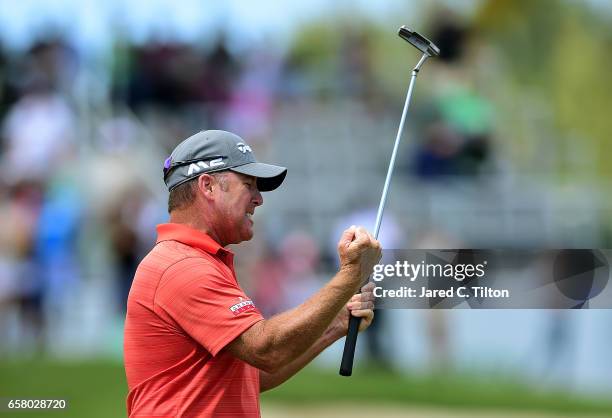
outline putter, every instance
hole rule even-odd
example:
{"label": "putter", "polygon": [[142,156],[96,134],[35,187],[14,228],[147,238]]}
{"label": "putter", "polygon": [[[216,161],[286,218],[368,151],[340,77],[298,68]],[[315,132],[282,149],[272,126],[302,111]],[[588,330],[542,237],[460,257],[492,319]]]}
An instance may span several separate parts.
{"label": "putter", "polygon": [[[422,56],[412,71],[411,78],[399,126],[387,173],[377,214],[374,231],[374,236],[377,240],[386,203],[388,192],[394,168],[396,157],[412,93],[416,78],[420,69],[428,57],[434,57],[439,55],[440,51],[436,45],[425,37],[416,32],[405,27],[401,26],[398,33],[400,37],[408,42],[424,54]],[[343,376],[352,376],[352,371],[357,337],[361,318],[350,316],[348,328],[339,374]]]}

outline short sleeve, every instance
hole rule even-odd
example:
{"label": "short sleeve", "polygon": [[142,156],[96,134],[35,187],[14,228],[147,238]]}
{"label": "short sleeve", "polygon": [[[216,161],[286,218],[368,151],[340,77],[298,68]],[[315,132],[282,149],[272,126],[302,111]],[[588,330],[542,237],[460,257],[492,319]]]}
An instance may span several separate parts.
{"label": "short sleeve", "polygon": [[167,315],[189,335],[214,356],[228,344],[258,321],[264,319],[251,301],[237,284],[233,276],[225,275],[221,269],[206,259],[193,257],[182,260],[170,267],[164,274],[155,295],[154,310],[160,310]]}

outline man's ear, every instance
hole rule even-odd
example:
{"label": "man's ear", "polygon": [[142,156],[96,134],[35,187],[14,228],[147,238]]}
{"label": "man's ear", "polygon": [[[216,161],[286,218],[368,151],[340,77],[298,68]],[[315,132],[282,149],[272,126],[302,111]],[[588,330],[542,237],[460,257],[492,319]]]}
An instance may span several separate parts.
{"label": "man's ear", "polygon": [[214,178],[208,174],[203,174],[199,176],[197,181],[198,185],[198,189],[203,196],[207,199],[213,199],[213,186],[215,185]]}

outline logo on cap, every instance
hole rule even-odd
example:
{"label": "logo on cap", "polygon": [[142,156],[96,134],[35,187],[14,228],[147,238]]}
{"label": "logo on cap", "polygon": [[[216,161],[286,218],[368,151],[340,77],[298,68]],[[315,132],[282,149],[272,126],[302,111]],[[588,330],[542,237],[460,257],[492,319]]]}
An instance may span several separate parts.
{"label": "logo on cap", "polygon": [[245,155],[248,150],[248,152],[252,152],[252,150],[249,145],[248,145],[241,142],[237,144],[236,145],[240,152],[244,153]]}
{"label": "logo on cap", "polygon": [[188,168],[188,172],[187,175],[190,176],[194,173],[197,173],[204,169],[207,169],[219,167],[226,165],[222,158],[217,158],[207,161],[200,161],[195,163],[191,163]]}

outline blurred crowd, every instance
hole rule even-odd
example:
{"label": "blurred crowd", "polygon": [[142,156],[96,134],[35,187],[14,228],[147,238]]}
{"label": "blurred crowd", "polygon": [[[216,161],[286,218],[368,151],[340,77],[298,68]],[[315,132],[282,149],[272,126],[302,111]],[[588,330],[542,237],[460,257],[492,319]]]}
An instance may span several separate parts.
{"label": "blurred crowd", "polygon": [[[262,160],[284,147],[307,146],[313,132],[302,133],[300,123],[314,123],[312,108],[335,109],[349,103],[360,110],[376,132],[379,121],[390,120],[393,131],[397,125],[411,67],[418,57],[411,51],[405,54],[415,61],[385,71],[402,72],[402,84],[389,87],[380,81],[379,51],[365,27],[347,26],[321,39],[306,31],[286,50],[264,46],[233,48],[222,33],[204,45],[154,39],[141,43],[118,39],[104,65],[93,72],[86,57],[71,46],[70,38],[55,34],[37,40],[25,50],[0,49],[0,319],[0,349],[14,353],[45,352],[54,341],[57,324],[70,315],[90,284],[101,282],[110,291],[103,308],[105,316],[121,319],[135,268],[155,241],[155,225],[167,220],[161,170],[164,157],[181,140],[199,129],[220,128],[245,136]],[[504,164],[497,150],[495,105],[484,95],[479,72],[470,69],[488,66],[486,48],[476,41],[472,27],[465,20],[446,12],[434,16],[426,32],[442,51],[440,59],[428,61],[418,88],[426,93],[416,94],[410,115],[409,142],[398,163],[398,181],[407,180],[443,188],[456,179],[478,182],[497,173]],[[341,192],[318,177],[314,189],[328,188],[321,198],[299,202],[304,212],[273,213],[262,209],[259,236],[237,257],[239,276],[266,317],[298,304],[319,288],[336,266],[335,244],[341,230],[355,223],[373,227],[375,212],[374,202],[361,196],[340,200]],[[385,248],[434,248],[459,247],[466,242],[436,223],[432,214],[415,229],[406,228],[406,219],[387,213],[380,236]],[[427,323],[432,367],[442,367],[451,361],[449,331],[443,315],[435,313]],[[369,354],[383,364],[389,360],[385,339],[386,313],[381,312],[368,337]],[[297,122],[281,135],[275,128],[289,112]],[[307,194],[308,186],[298,167],[295,193]],[[337,198],[335,214],[313,211]],[[349,169],[341,159],[333,169],[336,177],[345,176]],[[340,112],[333,122],[349,128],[353,121]],[[366,156],[382,148],[371,141],[368,149],[353,152]],[[380,189],[356,186],[376,200]],[[377,165],[379,187],[387,160]],[[408,207],[410,198],[399,193],[402,207]],[[313,150],[318,155],[328,153],[322,146]],[[294,198],[281,197],[289,207]],[[306,157],[297,152],[293,161]],[[77,318],[72,326],[84,326]]]}
{"label": "blurred crowd", "polygon": [[[399,105],[402,95],[385,90],[377,81],[374,49],[365,30],[347,26],[334,46],[310,46],[300,39],[287,51],[259,47],[233,52],[222,33],[207,45],[152,40],[143,44],[117,40],[106,70],[109,81],[104,95],[84,94],[79,83],[88,66],[67,38],[57,34],[35,41],[26,51],[0,51],[0,196],[2,246],[0,253],[0,328],[5,336],[0,346],[9,350],[43,352],[52,338],[53,322],[74,305],[80,289],[97,278],[106,280],[114,295],[107,310],[121,317],[136,265],[154,242],[154,225],[165,220],[164,201],[152,163],[128,159],[147,174],[135,179],[125,167],[127,154],[144,145],[158,158],[169,151],[178,141],[198,129],[221,128],[242,134],[263,154],[274,148],[276,139],[271,131],[279,107],[345,100],[363,104],[373,118]],[[423,133],[415,151],[407,155],[400,168],[407,175],[427,181],[442,181],[448,176],[478,176],[492,168],[492,105],[474,90],[462,64],[470,36],[469,28],[447,16],[429,30],[443,52],[441,60],[427,69],[446,84],[417,109],[418,132]],[[341,230],[351,224],[372,224],[375,210],[362,202],[355,202],[323,237],[309,234],[307,224],[289,226],[280,239],[274,239],[274,218],[267,219],[256,257],[244,256],[243,278],[264,315],[272,315],[299,303],[319,288],[336,265],[335,242]],[[381,237],[388,247],[407,245],[401,224],[388,215]],[[384,362],[382,339],[383,313],[369,335],[370,354]],[[147,129],[155,133],[144,136]]]}

